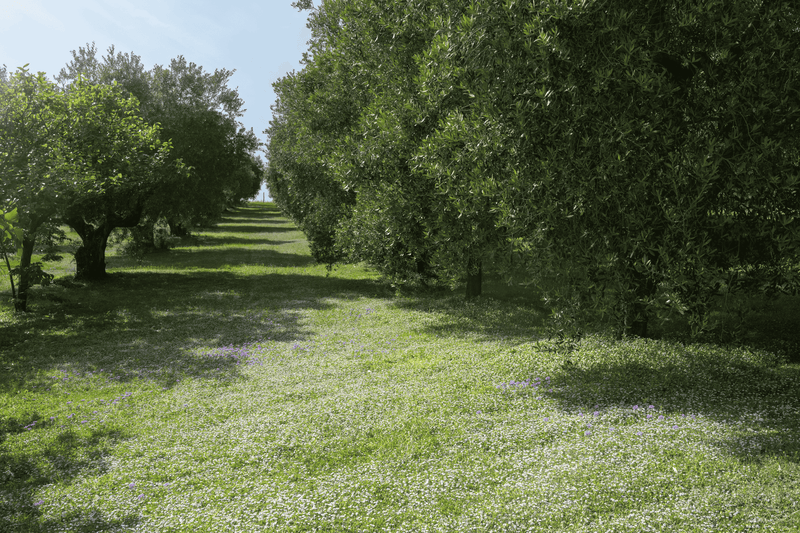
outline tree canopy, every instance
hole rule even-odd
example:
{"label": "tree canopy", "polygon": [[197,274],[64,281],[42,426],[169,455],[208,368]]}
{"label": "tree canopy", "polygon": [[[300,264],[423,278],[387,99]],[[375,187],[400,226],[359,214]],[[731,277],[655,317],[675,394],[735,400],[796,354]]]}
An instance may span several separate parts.
{"label": "tree canopy", "polygon": [[[61,220],[72,226],[84,240],[76,254],[77,276],[91,276],[104,271],[104,257],[88,253],[97,226],[113,226],[115,219],[130,219],[129,211],[135,212],[149,183],[168,172],[165,166],[169,145],[159,141],[157,126],[149,126],[137,115],[138,105],[136,98],[124,96],[118,87],[92,84],[80,78],[65,91],[60,91],[41,73],[34,75],[22,69],[12,75],[0,94],[2,121],[0,133],[0,171],[3,177],[0,194],[4,212],[17,212],[16,226],[23,232],[19,255],[19,288],[16,305],[19,310],[26,310],[27,288],[43,275],[39,266],[31,263],[33,251],[41,230],[53,221]],[[107,232],[100,247],[104,250]]]}
{"label": "tree canopy", "polygon": [[260,145],[254,133],[245,129],[239,120],[245,110],[237,90],[228,86],[234,71],[219,68],[212,73],[180,56],[172,60],[169,66],[155,65],[149,72],[134,53],[123,54],[110,47],[105,55],[99,58],[93,43],[72,52],[73,57],[57,78],[64,87],[79,76],[87,76],[93,83],[117,85],[140,102],[140,114],[150,124],[159,124],[162,137],[172,143],[171,161],[181,161],[190,170],[179,179],[162,180],[146,206],[145,215],[151,222],[161,217],[166,218],[174,231],[184,233],[192,226],[205,223],[217,217],[227,208],[256,195],[264,176],[254,176],[252,163]]}
{"label": "tree canopy", "polygon": [[396,279],[413,280],[423,272],[431,279],[473,281],[486,263],[501,272],[523,278],[560,289],[549,296],[558,312],[599,308],[611,316],[621,332],[647,336],[649,319],[676,313],[687,314],[694,333],[705,329],[712,299],[726,290],[795,291],[799,247],[800,113],[800,12],[790,2],[597,0],[536,3],[495,1],[410,3],[324,0],[308,17],[313,36],[303,69],[276,82],[279,101],[269,130],[269,177],[279,205],[300,221],[312,241],[325,235],[325,247],[350,260],[366,260]]}
{"label": "tree canopy", "polygon": [[[257,194],[266,168],[256,154],[259,144],[254,132],[245,130],[239,121],[244,111],[237,91],[227,86],[234,71],[218,70],[211,74],[180,56],[166,68],[158,66],[147,72],[137,55],[117,53],[113,47],[100,59],[93,44],[73,52],[73,60],[57,75],[58,86],[42,73],[34,75],[23,69],[9,76],[4,67],[0,72],[0,209],[4,216],[13,214],[14,237],[20,230],[19,267],[8,266],[11,275],[19,275],[16,308],[25,310],[29,285],[50,279],[32,259],[37,239],[51,239],[59,221],[72,227],[83,241],[75,253],[77,278],[96,279],[105,276],[105,251],[110,233],[117,227],[149,226],[152,241],[152,228],[157,220],[166,219],[176,233],[213,220],[226,209]],[[4,230],[4,246],[10,246],[12,232]]]}

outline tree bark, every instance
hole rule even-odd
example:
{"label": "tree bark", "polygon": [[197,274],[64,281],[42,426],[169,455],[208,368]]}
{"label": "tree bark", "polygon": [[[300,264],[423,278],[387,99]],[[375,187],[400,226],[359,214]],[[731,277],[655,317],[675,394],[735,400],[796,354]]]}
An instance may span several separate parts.
{"label": "tree bark", "polygon": [[482,292],[482,262],[471,257],[468,259],[467,274],[466,299],[472,299],[480,296]]}
{"label": "tree bark", "polygon": [[113,228],[106,224],[96,227],[84,223],[84,230],[78,232],[82,239],[82,245],[75,251],[76,269],[75,279],[96,281],[105,278],[106,272],[105,252],[108,238]]}
{"label": "tree bark", "polygon": [[648,327],[649,319],[646,302],[654,295],[657,287],[655,281],[646,275],[639,273],[635,273],[634,276],[633,290],[636,296],[636,299],[629,308],[625,326],[627,335],[648,338]]}
{"label": "tree bark", "polygon": [[635,336],[643,338],[647,338],[648,334],[648,317],[646,313],[645,306],[638,302],[634,304],[627,321],[627,327],[626,332],[628,336]]}
{"label": "tree bark", "polygon": [[179,222],[173,219],[168,219],[167,222],[170,228],[171,235],[178,237],[185,237],[189,235],[189,230]]}
{"label": "tree bark", "polygon": [[15,311],[26,312],[27,308],[28,290],[31,284],[29,268],[31,264],[33,252],[35,247],[35,232],[26,232],[23,240],[22,253],[20,258],[19,269],[20,273],[19,282],[17,290],[17,297],[14,302]]}
{"label": "tree bark", "polygon": [[112,231],[118,227],[135,227],[141,219],[144,204],[140,204],[124,215],[111,213],[99,218],[104,221],[96,225],[87,223],[82,216],[78,215],[64,217],[63,221],[79,234],[82,240],[82,245],[75,251],[76,269],[75,279],[91,281],[101,280],[106,277],[106,270],[105,253],[108,239]]}

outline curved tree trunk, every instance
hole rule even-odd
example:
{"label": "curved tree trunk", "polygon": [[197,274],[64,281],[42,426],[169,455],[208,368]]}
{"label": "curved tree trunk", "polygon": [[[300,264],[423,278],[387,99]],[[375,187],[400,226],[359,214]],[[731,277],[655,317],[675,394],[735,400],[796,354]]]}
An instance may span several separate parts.
{"label": "curved tree trunk", "polygon": [[144,204],[140,203],[124,215],[109,213],[95,218],[103,221],[98,224],[89,223],[79,214],[63,217],[63,221],[79,234],[82,240],[82,245],[75,251],[76,269],[75,279],[95,281],[105,278],[106,270],[105,253],[109,236],[114,229],[120,227],[135,227],[141,219]]}
{"label": "curved tree trunk", "polygon": [[33,252],[35,247],[35,232],[27,232],[23,239],[22,254],[20,258],[19,270],[20,274],[17,292],[17,297],[14,302],[15,310],[21,312],[27,312],[28,289],[30,288],[30,273],[29,268],[31,264]]}
{"label": "curved tree trunk", "polygon": [[22,312],[27,312],[27,307],[28,291],[31,285],[30,267],[35,246],[36,240],[36,233],[47,218],[35,214],[30,216],[31,218],[28,230],[24,234],[22,245],[19,267],[19,283],[17,287],[17,293],[14,302],[15,311]]}
{"label": "curved tree trunk", "polygon": [[99,280],[104,278],[106,274],[105,252],[108,238],[113,228],[105,224],[97,228],[89,226],[88,230],[81,234],[82,240],[82,245],[75,251],[76,269],[75,279],[84,280]]}

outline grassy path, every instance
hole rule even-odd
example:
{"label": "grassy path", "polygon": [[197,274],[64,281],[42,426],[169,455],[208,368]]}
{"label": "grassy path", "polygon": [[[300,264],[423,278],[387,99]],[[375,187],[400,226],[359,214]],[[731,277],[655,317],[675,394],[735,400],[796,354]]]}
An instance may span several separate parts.
{"label": "grassy path", "polygon": [[618,341],[590,336],[568,357],[540,338],[541,311],[520,298],[488,299],[470,305],[449,294],[397,298],[364,269],[346,266],[330,272],[311,261],[303,236],[269,204],[255,204],[232,213],[216,227],[170,253],[149,255],[143,265],[111,255],[109,282],[36,291],[30,316],[13,316],[3,302],[0,313],[0,531],[725,531],[800,530],[800,365],[787,363],[785,353],[660,341]]}

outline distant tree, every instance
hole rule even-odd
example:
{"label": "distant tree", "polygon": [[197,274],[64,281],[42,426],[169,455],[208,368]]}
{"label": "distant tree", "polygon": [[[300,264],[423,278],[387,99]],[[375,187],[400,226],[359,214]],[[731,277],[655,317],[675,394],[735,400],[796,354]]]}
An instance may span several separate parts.
{"label": "distant tree", "polygon": [[259,142],[252,130],[246,131],[239,120],[245,110],[237,90],[226,86],[234,72],[223,69],[210,73],[194,63],[189,63],[181,56],[171,61],[169,68],[157,65],[147,72],[137,55],[116,52],[113,46],[98,60],[96,47],[92,44],[72,52],[73,60],[61,71],[58,79],[65,85],[80,75],[85,75],[94,83],[117,85],[140,102],[140,113],[150,125],[160,124],[162,138],[172,142],[170,157],[173,162],[182,161],[190,171],[161,182],[145,205],[142,222],[146,229],[136,234],[152,242],[152,227],[161,217],[167,220],[174,234],[185,235],[191,226],[206,223],[218,217],[228,206],[252,197],[253,177],[250,170]]}
{"label": "distant tree", "polygon": [[[267,155],[269,163],[265,177],[272,197],[285,214],[293,219],[308,238],[312,255],[318,262],[331,264],[342,259],[341,253],[336,249],[334,235],[337,224],[349,212],[354,193],[346,191],[344,186],[334,179],[326,163],[330,143],[348,130],[346,111],[341,108],[337,109],[340,128],[337,132],[328,127],[322,128],[322,121],[338,121],[332,115],[325,116],[325,108],[319,109],[319,104],[312,99],[312,88],[322,82],[313,69],[306,68],[299,73],[290,73],[273,84],[277,98],[273,109],[273,119],[265,132],[268,136]],[[347,93],[342,93],[342,100],[348,99]]]}
{"label": "distant tree", "polygon": [[[245,110],[237,91],[226,86],[234,72],[219,68],[213,73],[204,72],[201,66],[186,61],[182,56],[172,60],[169,68],[157,66],[152,69],[154,114],[163,128],[165,138],[171,139],[174,148],[173,157],[181,159],[192,171],[186,181],[165,183],[155,198],[160,214],[168,219],[171,228],[179,232],[192,225],[205,223],[215,219],[231,204],[252,197],[248,171],[251,167],[253,157],[260,144],[253,131],[244,129],[239,120]],[[238,178],[245,179],[245,184],[237,183]],[[240,190],[245,197],[233,193]]]}
{"label": "distant tree", "polygon": [[433,4],[407,12],[403,6],[390,2],[367,0],[348,2],[330,0],[322,3],[308,17],[312,36],[302,72],[291,74],[274,84],[279,97],[270,131],[268,182],[278,204],[296,219],[311,241],[317,259],[367,261],[396,283],[433,280],[436,276],[431,260],[435,248],[427,237],[427,220],[433,215],[431,183],[412,174],[411,156],[430,124],[415,122],[414,98],[415,54],[423,50],[432,33]]}
{"label": "distant tree", "polygon": [[357,120],[351,133],[330,153],[331,167],[338,180],[356,193],[352,214],[340,222],[336,235],[338,245],[350,260],[369,262],[396,285],[417,284],[426,285],[438,282],[442,272],[435,260],[436,248],[435,230],[431,223],[438,216],[434,182],[414,172],[412,159],[415,151],[436,121],[422,121],[418,111],[419,101],[415,79],[418,73],[415,56],[425,50],[434,33],[433,20],[449,11],[444,2],[410,5],[374,0],[355,3],[344,3],[342,10],[342,29],[327,54],[340,71],[347,73],[345,79],[354,94],[361,94]]}

